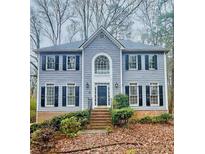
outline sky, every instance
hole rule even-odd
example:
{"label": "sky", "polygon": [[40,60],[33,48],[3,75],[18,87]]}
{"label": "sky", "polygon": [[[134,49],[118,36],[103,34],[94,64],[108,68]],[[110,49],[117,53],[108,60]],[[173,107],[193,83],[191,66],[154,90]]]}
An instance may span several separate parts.
{"label": "sky", "polygon": [[[143,24],[142,26],[141,23],[137,21],[136,17],[135,16],[134,24],[132,26],[131,40],[134,41],[138,42],[142,39],[140,39],[140,34],[139,29],[142,29],[143,28]],[[43,36],[41,40],[41,48],[43,47],[52,46],[52,42],[44,36]],[[31,1],[30,6],[35,8],[36,6],[35,2],[33,1],[35,0],[31,0],[30,3]],[[66,36],[62,39],[62,43],[60,44],[64,43],[66,43],[69,41],[66,41]],[[78,35],[79,36],[75,37],[76,42],[77,41],[81,40],[80,36]],[[66,27],[64,26],[62,31],[65,32],[66,32]],[[93,34],[91,33],[88,35],[90,36]]]}

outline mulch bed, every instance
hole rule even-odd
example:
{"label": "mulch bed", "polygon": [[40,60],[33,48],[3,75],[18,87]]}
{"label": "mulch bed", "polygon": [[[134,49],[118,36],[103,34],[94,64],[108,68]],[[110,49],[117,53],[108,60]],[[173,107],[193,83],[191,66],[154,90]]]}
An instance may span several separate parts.
{"label": "mulch bed", "polygon": [[173,125],[169,124],[135,124],[130,126],[127,128],[115,128],[112,133],[108,134],[82,134],[72,139],[64,137],[59,139],[60,140],[55,141],[55,145],[48,153],[71,153],[75,154],[102,153],[107,153],[124,154],[129,150],[133,150],[137,153],[144,154],[170,154],[174,153],[174,130]]}

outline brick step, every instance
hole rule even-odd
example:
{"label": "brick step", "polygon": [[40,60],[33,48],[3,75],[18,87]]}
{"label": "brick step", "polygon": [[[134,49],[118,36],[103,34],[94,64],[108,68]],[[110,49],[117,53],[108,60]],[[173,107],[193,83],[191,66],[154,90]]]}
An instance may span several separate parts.
{"label": "brick step", "polygon": [[91,114],[110,114],[110,112],[100,111],[91,111]]}
{"label": "brick step", "polygon": [[90,129],[105,129],[110,126],[111,127],[113,125],[107,125],[105,126],[90,126]]}
{"label": "brick step", "polygon": [[105,124],[91,124],[90,126],[91,128],[96,127],[105,127],[105,128],[109,126],[111,126],[111,124],[109,123]]}
{"label": "brick step", "polygon": [[109,109],[105,109],[103,108],[101,109],[94,109],[91,111],[108,111],[109,113]]}
{"label": "brick step", "polygon": [[110,118],[109,120],[90,120],[91,125],[93,123],[111,123],[111,122]]}
{"label": "brick step", "polygon": [[108,108],[98,108],[96,109],[95,107],[95,109],[91,111],[90,124],[91,125],[89,125],[91,129],[104,129],[109,126],[112,126],[111,115]]}
{"label": "brick step", "polygon": [[111,119],[111,116],[109,115],[93,115],[89,118],[92,119],[94,118],[95,119]]}
{"label": "brick step", "polygon": [[109,111],[109,108],[96,108],[92,110],[95,111],[99,111],[97,110],[102,111]]}
{"label": "brick step", "polygon": [[94,115],[110,115],[110,113],[108,112],[91,112],[91,116]]}
{"label": "brick step", "polygon": [[97,120],[102,121],[102,120],[106,121],[107,120],[111,120],[111,117],[91,117],[90,119],[92,122],[92,120],[96,121]]}

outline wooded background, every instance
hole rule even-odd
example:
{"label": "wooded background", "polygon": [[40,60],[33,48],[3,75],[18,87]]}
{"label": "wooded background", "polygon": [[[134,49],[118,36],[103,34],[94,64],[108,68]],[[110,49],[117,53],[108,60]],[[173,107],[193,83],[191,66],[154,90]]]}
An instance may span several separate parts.
{"label": "wooded background", "polygon": [[37,57],[33,50],[41,47],[71,42],[81,40],[85,40],[102,25],[106,29],[117,39],[129,39],[147,44],[155,45],[159,45],[168,49],[167,59],[169,106],[169,112],[173,114],[174,102],[174,4],[173,0],[31,0],[30,19],[30,37],[31,41],[30,70],[30,93],[32,97],[36,97],[37,71]]}

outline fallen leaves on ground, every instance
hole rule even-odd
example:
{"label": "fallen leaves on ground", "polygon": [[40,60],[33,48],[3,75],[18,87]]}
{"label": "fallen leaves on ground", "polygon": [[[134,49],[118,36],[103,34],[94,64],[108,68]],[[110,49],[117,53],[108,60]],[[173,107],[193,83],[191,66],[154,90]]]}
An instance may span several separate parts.
{"label": "fallen leaves on ground", "polygon": [[72,139],[70,138],[61,138],[55,142],[55,146],[51,149],[50,153],[63,153],[84,154],[99,154],[108,153],[121,154],[128,153],[134,149],[135,152],[141,154],[174,154],[174,132],[173,125],[167,124],[135,124],[130,126],[127,128],[115,128],[112,133],[106,134],[82,134]]}

